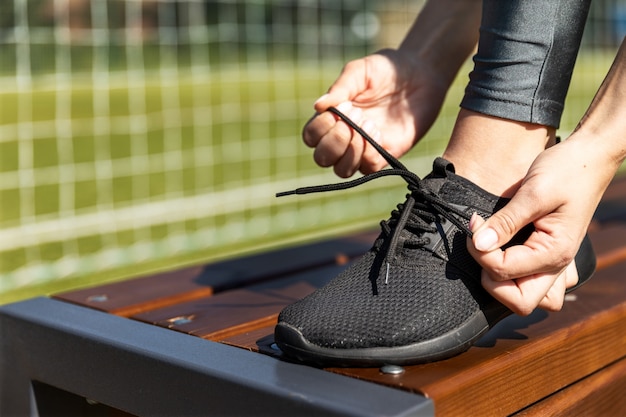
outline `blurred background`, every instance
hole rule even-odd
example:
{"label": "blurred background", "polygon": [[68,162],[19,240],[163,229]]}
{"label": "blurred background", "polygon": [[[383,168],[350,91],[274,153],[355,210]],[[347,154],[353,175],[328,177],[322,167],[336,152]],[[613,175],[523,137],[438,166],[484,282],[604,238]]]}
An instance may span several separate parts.
{"label": "blurred background", "polygon": [[[324,93],[346,62],[385,47],[396,47],[424,2],[413,0],[223,0],[1,0],[0,5],[0,304],[18,299],[205,262],[375,227],[403,199],[406,189],[402,180],[382,179],[350,191],[275,199],[275,192],[338,181],[330,170],[318,168],[312,161],[312,153],[300,140],[301,127],[312,114],[312,102]],[[620,40],[626,33],[626,1],[594,0],[559,134],[566,136],[575,127],[609,67]],[[429,172],[433,158],[441,153],[451,130],[470,67],[468,62],[450,91],[442,115],[427,136],[403,161],[420,176]]]}

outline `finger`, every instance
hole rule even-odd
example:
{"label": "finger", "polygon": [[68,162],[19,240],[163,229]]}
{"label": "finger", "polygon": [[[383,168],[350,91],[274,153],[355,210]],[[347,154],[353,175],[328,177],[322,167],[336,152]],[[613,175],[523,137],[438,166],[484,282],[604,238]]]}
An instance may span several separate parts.
{"label": "finger", "polygon": [[[328,135],[338,134],[337,139],[347,139],[346,132],[352,134],[352,129],[339,128],[334,132],[330,132],[339,124],[345,123],[339,123],[339,119],[335,114],[325,111],[321,113],[317,113],[308,121],[303,130],[303,140],[308,146],[313,148],[318,146],[321,140]],[[345,101],[337,104],[336,108],[358,123],[362,117],[362,110],[354,107],[350,101]],[[345,137],[342,137],[342,132]]]}
{"label": "finger", "polygon": [[331,86],[326,94],[317,99],[313,107],[320,113],[327,110],[330,106],[336,106],[345,101],[351,101],[362,92],[367,89],[366,78],[367,80],[366,59],[358,59],[347,63],[342,70],[339,76]]}
{"label": "finger", "polygon": [[[387,165],[387,161],[382,156],[375,148],[368,143],[365,143],[364,150],[361,159],[360,169],[363,174],[369,174],[381,170]],[[362,128],[372,139],[386,149],[384,139],[382,134],[376,125],[373,121],[366,120],[363,124]]]}
{"label": "finger", "polygon": [[575,240],[559,227],[552,231],[545,231],[537,229],[531,233],[527,240],[522,244],[510,246],[503,250],[499,249],[488,252],[479,252],[472,244],[468,245],[468,251],[483,268],[489,271],[491,277],[495,280],[507,280],[520,278],[539,273],[554,273],[562,271],[574,258],[576,250]]}
{"label": "finger", "polygon": [[474,232],[472,240],[476,249],[480,251],[487,252],[501,247],[511,240],[515,234],[541,216],[550,213],[542,209],[541,201],[536,194],[528,189],[533,187],[526,187],[522,186],[506,206],[495,213],[488,219]]}
{"label": "finger", "polygon": [[346,151],[352,138],[353,131],[343,123],[338,123],[321,138],[315,148],[313,156],[314,160],[319,166],[326,167],[333,166],[343,155]]}
{"label": "finger", "polygon": [[[319,141],[314,152],[314,159],[317,164],[323,167],[327,167],[335,165],[344,155],[350,147],[353,140],[362,141],[362,138],[347,124],[340,121],[335,123],[330,129]],[[341,103],[342,111],[357,125],[361,123],[363,117],[363,113],[361,109],[353,106],[349,103]],[[351,168],[354,172],[358,167],[358,163],[355,167]],[[348,159],[353,159],[354,155],[350,158],[349,154]]]}
{"label": "finger", "polygon": [[[563,245],[559,245],[552,234],[536,229],[523,244],[510,246],[504,250],[496,249],[486,252],[477,250],[473,239],[468,239],[467,249],[474,258],[484,269],[488,270],[493,280],[498,281],[516,279],[538,273],[552,273],[565,267],[571,260],[566,252],[562,249]],[[474,212],[470,220],[469,226],[475,237],[479,230],[484,230],[488,223]],[[557,233],[556,235],[564,236],[564,234]]]}
{"label": "finger", "polygon": [[549,274],[538,274],[514,280],[509,280],[500,282],[492,280],[484,269],[481,278],[481,282],[483,286],[491,295],[518,315],[526,316],[532,312],[546,296],[559,275]]}
{"label": "finger", "polygon": [[353,175],[359,168],[362,161],[362,157],[365,146],[364,140],[355,132],[353,132],[353,136],[348,145],[347,149],[334,165],[334,172],[340,177],[347,178]]}
{"label": "finger", "polygon": [[566,278],[565,283],[565,287],[567,288],[571,288],[578,284],[579,280],[579,276],[575,261],[572,261],[567,267],[565,271]]}
{"label": "finger", "polygon": [[543,272],[544,262],[537,263],[537,257],[530,248],[524,245],[519,245],[510,247],[505,250],[498,249],[488,252],[482,252],[478,251],[470,244],[468,250],[473,257],[484,269],[489,271],[490,278],[495,281],[506,281],[524,277],[534,273]]}
{"label": "finger", "polygon": [[540,301],[538,307],[547,311],[560,311],[563,306],[566,287],[567,275],[565,272],[558,275],[552,287],[548,291],[544,298]]}
{"label": "finger", "polygon": [[[529,261],[528,257],[536,257],[531,248],[523,245],[513,246],[503,250],[498,248],[488,252],[479,251],[475,248],[474,241],[468,237],[467,242],[467,249],[477,262],[486,270],[493,281],[506,281],[527,276],[536,273],[545,271],[538,269],[537,261]],[[475,234],[479,230],[484,227],[486,221],[476,213],[473,213],[470,219],[469,226],[470,230]]]}
{"label": "finger", "polygon": [[320,141],[331,129],[337,122],[333,114],[327,112],[322,113],[316,113],[304,126],[302,133],[303,142],[309,147],[314,148],[318,145]]}
{"label": "finger", "polygon": [[574,286],[578,283],[579,278],[575,262],[571,262],[557,277],[554,284],[550,289],[544,298],[539,304],[539,307],[545,310],[552,311],[561,311],[565,297],[565,290]]}

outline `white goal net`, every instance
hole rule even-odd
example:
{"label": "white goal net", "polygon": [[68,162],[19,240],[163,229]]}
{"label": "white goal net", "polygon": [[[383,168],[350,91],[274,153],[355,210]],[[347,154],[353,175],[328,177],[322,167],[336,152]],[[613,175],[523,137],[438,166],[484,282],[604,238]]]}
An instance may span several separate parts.
{"label": "white goal net", "polygon": [[[310,151],[300,140],[301,127],[312,114],[312,102],[325,91],[345,62],[383,48],[396,46],[420,9],[422,1],[328,0],[223,1],[195,0],[1,0],[0,5],[0,301],[30,295],[224,257],[299,240],[317,238],[366,227],[375,228],[406,192],[402,181],[384,180],[345,193],[276,199],[274,193],[297,187],[338,181],[331,172],[314,166]],[[440,120],[425,139],[405,160],[420,176],[429,171],[431,160],[442,150],[453,123],[466,75],[452,89]],[[571,120],[565,118],[564,129],[572,129],[611,60],[607,58],[580,65],[593,79],[588,89],[580,92]]]}

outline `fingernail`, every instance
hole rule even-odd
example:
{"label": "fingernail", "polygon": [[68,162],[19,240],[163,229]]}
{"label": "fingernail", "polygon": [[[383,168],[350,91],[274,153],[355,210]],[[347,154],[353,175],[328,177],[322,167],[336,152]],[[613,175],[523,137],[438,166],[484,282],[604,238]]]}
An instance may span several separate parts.
{"label": "fingernail", "polygon": [[478,214],[475,212],[473,213],[472,214],[469,223],[469,227],[470,231],[474,231],[477,219]]}
{"label": "fingernail", "polygon": [[320,102],[326,99],[329,95],[330,94],[325,94],[321,96],[316,100],[315,99],[314,105],[316,105]]}
{"label": "fingernail", "polygon": [[376,124],[370,120],[366,120],[361,127],[375,142],[379,142],[380,140],[380,132],[376,126]]}
{"label": "fingernail", "polygon": [[498,239],[497,233],[492,228],[488,228],[483,230],[476,234],[474,240],[476,249],[480,251],[488,251],[492,250],[497,243]]}
{"label": "fingernail", "polygon": [[469,229],[473,232],[475,232],[479,226],[483,224],[485,222],[483,218],[476,212],[473,212],[469,222]]}
{"label": "fingernail", "polygon": [[343,102],[338,105],[337,104],[337,108],[340,112],[344,113],[347,113],[352,107],[352,103],[348,101],[344,102]]}
{"label": "fingernail", "polygon": [[354,107],[349,111],[349,115],[348,115],[353,122],[358,125],[362,125],[361,124],[363,117],[363,110],[358,107]]}

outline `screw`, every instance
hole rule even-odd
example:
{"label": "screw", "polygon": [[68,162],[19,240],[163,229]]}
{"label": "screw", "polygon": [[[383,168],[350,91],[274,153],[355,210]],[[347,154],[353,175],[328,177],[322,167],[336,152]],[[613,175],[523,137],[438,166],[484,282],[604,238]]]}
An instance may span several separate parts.
{"label": "screw", "polygon": [[98,295],[93,295],[88,297],[87,300],[89,302],[98,302],[96,303],[104,302],[108,301],[108,296],[105,294],[100,294]]}
{"label": "screw", "polygon": [[385,365],[380,368],[380,372],[384,374],[395,375],[399,375],[405,372],[405,370],[403,367],[396,365]]}
{"label": "screw", "polygon": [[193,316],[180,316],[167,320],[170,324],[169,328],[170,327],[187,324],[188,323],[192,322],[194,318]]}

